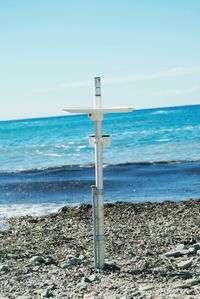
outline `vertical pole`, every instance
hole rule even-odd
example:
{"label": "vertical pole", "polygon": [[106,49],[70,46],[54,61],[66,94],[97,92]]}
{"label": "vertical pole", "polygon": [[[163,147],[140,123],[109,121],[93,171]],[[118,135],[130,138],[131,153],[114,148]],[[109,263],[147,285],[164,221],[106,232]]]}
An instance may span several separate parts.
{"label": "vertical pole", "polygon": [[[94,230],[94,243],[95,265],[96,268],[103,269],[105,262],[105,251],[104,228],[104,207],[103,184],[103,161],[102,150],[103,146],[102,141],[102,118],[95,120],[95,171],[96,185],[94,190],[93,188],[93,208]],[[100,76],[95,79],[95,108],[101,108],[101,85]]]}

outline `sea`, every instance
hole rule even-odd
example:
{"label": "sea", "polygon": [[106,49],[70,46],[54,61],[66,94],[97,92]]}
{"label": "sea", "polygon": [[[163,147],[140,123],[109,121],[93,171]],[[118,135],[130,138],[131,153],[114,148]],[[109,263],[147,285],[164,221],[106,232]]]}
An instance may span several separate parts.
{"label": "sea", "polygon": [[[160,202],[166,200],[181,201],[179,200],[200,199],[200,105],[137,110],[130,113],[124,113],[105,115],[103,122],[103,134],[111,134],[111,146],[104,149],[103,155],[104,159],[104,176],[105,202],[127,201],[136,203],[141,202]],[[0,121],[0,229],[3,219],[14,216],[27,215],[41,215],[53,212],[66,205],[78,205],[84,203],[92,203],[91,186],[95,184],[94,149],[89,147],[88,136],[94,132],[94,123],[85,115],[66,115],[57,117],[4,121]]]}

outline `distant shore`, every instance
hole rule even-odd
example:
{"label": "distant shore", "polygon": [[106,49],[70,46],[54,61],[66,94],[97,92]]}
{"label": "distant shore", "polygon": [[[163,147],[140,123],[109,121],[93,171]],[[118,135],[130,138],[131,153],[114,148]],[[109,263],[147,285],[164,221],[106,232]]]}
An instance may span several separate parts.
{"label": "distant shore", "polygon": [[23,299],[34,298],[83,298],[87,299],[102,298],[189,298],[200,298],[200,200],[191,200],[189,201],[172,202],[133,204],[124,202],[105,205],[106,262],[108,267],[103,271],[94,271],[93,260],[92,211],[91,205],[83,205],[76,207],[63,207],[59,212],[39,217],[26,216],[17,218],[12,218],[8,221],[10,225],[8,230],[0,233],[0,298],[19,298]]}

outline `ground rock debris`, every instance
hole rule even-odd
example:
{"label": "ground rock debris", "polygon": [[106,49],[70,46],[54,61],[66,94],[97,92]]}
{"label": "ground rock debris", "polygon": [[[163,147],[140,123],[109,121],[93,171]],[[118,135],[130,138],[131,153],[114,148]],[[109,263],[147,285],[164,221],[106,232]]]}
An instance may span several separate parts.
{"label": "ground rock debris", "polygon": [[0,298],[22,299],[57,298],[111,299],[152,298],[177,298],[200,298],[200,200],[192,200],[188,201],[134,204],[121,202],[105,205],[106,262],[105,270],[95,271],[93,261],[92,210],[91,205],[83,205],[76,207],[64,207],[56,213],[44,216],[36,217],[27,216],[9,219],[9,230],[0,232]]}

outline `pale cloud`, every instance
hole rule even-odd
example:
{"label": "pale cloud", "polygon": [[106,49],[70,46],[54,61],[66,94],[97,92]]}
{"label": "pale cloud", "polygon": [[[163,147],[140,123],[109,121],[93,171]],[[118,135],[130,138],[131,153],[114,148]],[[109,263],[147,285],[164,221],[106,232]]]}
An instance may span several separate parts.
{"label": "pale cloud", "polygon": [[200,87],[194,86],[196,87],[193,87],[185,89],[184,88],[182,89],[175,89],[163,91],[162,94],[171,95],[177,95],[188,94],[192,94],[200,92]]}
{"label": "pale cloud", "polygon": [[[132,75],[119,77],[102,78],[102,83],[105,85],[109,85],[127,83],[138,81],[146,80],[150,80],[161,79],[180,76],[183,75],[189,75],[191,74],[200,73],[200,67],[180,67],[176,68],[172,68],[167,70],[163,70],[158,72],[146,73],[140,73]],[[36,89],[33,91],[38,92],[43,92],[56,91],[74,88],[79,88],[92,86],[93,84],[93,80],[83,80],[85,81],[69,82],[63,83],[53,87]],[[197,91],[192,91],[195,92]]]}

